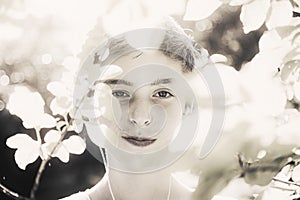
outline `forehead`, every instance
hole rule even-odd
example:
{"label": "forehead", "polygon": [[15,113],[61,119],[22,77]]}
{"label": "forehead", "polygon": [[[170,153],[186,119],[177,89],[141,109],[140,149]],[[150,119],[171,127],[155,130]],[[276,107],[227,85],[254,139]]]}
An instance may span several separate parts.
{"label": "forehead", "polygon": [[168,67],[173,70],[174,70],[178,73],[183,74],[182,69],[181,62],[177,60],[171,58],[163,54],[161,51],[157,50],[153,50],[147,49],[149,50],[137,50],[133,52],[120,57],[112,63],[122,68],[124,73],[141,66],[149,64],[157,64],[162,65]]}

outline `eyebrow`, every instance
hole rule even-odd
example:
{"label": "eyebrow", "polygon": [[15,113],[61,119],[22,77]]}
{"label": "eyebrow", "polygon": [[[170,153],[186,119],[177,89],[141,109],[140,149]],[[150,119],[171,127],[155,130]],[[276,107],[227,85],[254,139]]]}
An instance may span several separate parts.
{"label": "eyebrow", "polygon": [[[120,79],[107,79],[109,80],[105,80],[104,83],[112,85],[117,85],[119,84],[131,86],[133,85],[133,83],[126,80]],[[166,78],[162,79],[158,79],[151,83],[150,85],[152,85],[167,84],[172,82],[171,78]]]}
{"label": "eyebrow", "polygon": [[167,84],[172,82],[170,78],[166,78],[164,79],[158,79],[156,80],[152,83],[150,84],[152,85]]}
{"label": "eyebrow", "polygon": [[108,84],[113,85],[121,84],[131,86],[134,84],[130,82],[122,79],[107,79],[109,80],[105,80],[104,83]]}

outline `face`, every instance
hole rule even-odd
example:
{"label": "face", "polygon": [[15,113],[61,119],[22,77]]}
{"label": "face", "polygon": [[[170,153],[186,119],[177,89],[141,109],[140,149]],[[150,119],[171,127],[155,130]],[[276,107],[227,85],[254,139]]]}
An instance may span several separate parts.
{"label": "face", "polygon": [[182,68],[180,62],[172,59],[164,55],[160,52],[156,50],[145,50],[141,51],[137,51],[121,57],[111,64],[119,66],[123,69],[123,74],[104,81],[112,88],[112,107],[114,115],[114,119],[113,124],[114,128],[102,130],[109,141],[119,148],[128,152],[141,153],[146,153],[160,150],[170,144],[179,131],[185,106],[186,102],[184,91],[181,84],[183,78]]}

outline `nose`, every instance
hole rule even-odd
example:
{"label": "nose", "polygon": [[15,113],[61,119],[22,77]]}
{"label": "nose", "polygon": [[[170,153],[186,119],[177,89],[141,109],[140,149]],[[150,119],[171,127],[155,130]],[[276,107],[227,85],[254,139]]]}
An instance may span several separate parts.
{"label": "nose", "polygon": [[136,125],[140,127],[147,126],[151,124],[151,120],[149,119],[139,119],[131,118],[129,119],[131,123]]}
{"label": "nose", "polygon": [[150,125],[152,121],[150,113],[150,110],[149,110],[147,105],[143,104],[145,105],[139,105],[138,107],[136,104],[133,108],[133,105],[130,110],[131,110],[129,114],[129,119],[130,123],[131,123],[139,127],[144,127]]}

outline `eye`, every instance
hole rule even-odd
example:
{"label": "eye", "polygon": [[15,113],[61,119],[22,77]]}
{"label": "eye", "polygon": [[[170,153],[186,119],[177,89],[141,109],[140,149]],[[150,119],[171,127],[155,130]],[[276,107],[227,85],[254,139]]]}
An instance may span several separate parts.
{"label": "eye", "polygon": [[114,91],[113,90],[112,95],[117,98],[121,98],[130,97],[130,96],[127,92],[119,90],[118,91]]}
{"label": "eye", "polygon": [[152,96],[154,97],[165,98],[169,98],[175,96],[170,93],[171,92],[165,91],[160,91],[156,93]]}

